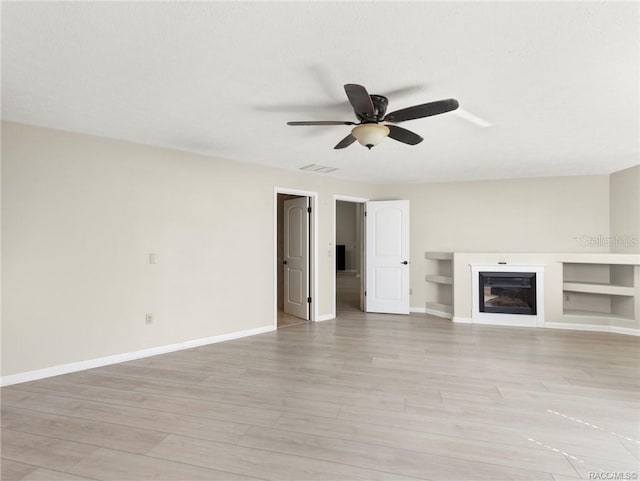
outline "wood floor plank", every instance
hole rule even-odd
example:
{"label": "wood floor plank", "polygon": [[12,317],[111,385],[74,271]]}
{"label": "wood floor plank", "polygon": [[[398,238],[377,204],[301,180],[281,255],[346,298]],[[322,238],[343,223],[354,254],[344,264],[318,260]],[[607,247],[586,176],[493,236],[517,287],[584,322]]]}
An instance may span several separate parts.
{"label": "wood floor plank", "polygon": [[190,415],[196,413],[200,417],[225,421],[233,419],[240,420],[246,424],[271,424],[282,414],[279,410],[216,402],[209,400],[153,394],[147,392],[110,390],[97,387],[90,388],[83,393],[83,397],[100,399],[105,402],[127,406],[143,406],[148,409],[179,414]]}
{"label": "wood floor plank", "polygon": [[229,442],[236,441],[250,426],[242,423],[223,421],[199,417],[197,412],[190,415],[183,415],[146,409],[142,407],[136,408],[99,402],[30,393],[13,390],[3,394],[2,401],[5,405],[71,417],[140,428],[163,433],[179,433],[184,435]]}
{"label": "wood floor plank", "polygon": [[506,443],[510,438],[499,438],[495,436],[486,441],[477,438],[442,434],[388,426],[383,423],[375,424],[364,422],[320,420],[311,416],[283,416],[275,427],[281,430],[353,441],[442,456],[457,457],[469,461],[483,462],[517,469],[534,471],[538,470],[550,473],[573,474],[574,471],[562,455],[537,448],[526,441],[526,437],[520,437],[521,441],[519,445],[513,445]]}
{"label": "wood floor plank", "polygon": [[[249,374],[241,376],[234,384],[233,389],[242,388],[254,391],[270,391],[274,385],[279,387],[280,395],[284,395],[291,399],[305,399],[310,402],[320,399],[327,400],[340,404],[351,404],[357,406],[367,406],[395,410],[404,410],[404,397],[395,390],[391,391],[377,389],[376,383],[369,380],[365,386],[355,386],[347,382],[329,382],[302,375],[291,376],[279,374],[275,371],[268,371],[248,370]],[[431,393],[437,397],[435,392]]]}
{"label": "wood floor plank", "polygon": [[25,464],[5,458],[0,458],[0,478],[4,481],[19,481],[32,472],[37,469],[37,466],[29,465]]}
{"label": "wood floor plank", "polygon": [[[611,418],[591,413],[589,417],[582,419],[559,414],[559,412],[547,409],[541,409],[540,405],[532,405],[519,403],[512,403],[506,400],[494,400],[481,402],[477,399],[470,399],[456,397],[454,401],[443,394],[445,401],[441,407],[423,400],[415,399],[407,400],[407,413],[420,414],[429,418],[435,417],[437,422],[430,427],[436,432],[440,421],[447,419],[454,422],[461,418],[473,417],[474,422],[491,425],[492,431],[501,430],[503,441],[512,444],[527,444],[520,433],[526,432],[530,436],[543,437],[556,430],[562,432],[561,441],[568,451],[600,456],[613,459],[620,457],[627,458],[625,447],[621,444],[609,442],[610,434],[603,426],[617,425],[624,430],[629,428],[629,421],[638,413],[628,413],[627,417],[618,424],[611,422]],[[595,422],[590,423],[587,419]]]}
{"label": "wood floor plank", "polygon": [[102,372],[119,376],[130,376],[142,378],[157,377],[182,383],[191,384],[199,382],[208,377],[205,373],[192,373],[168,368],[150,367],[134,365],[130,363],[123,363],[101,368]]}
{"label": "wood floor plank", "polygon": [[2,456],[13,461],[45,468],[57,471],[67,471],[83,459],[92,453],[98,448],[89,445],[37,435],[19,432],[4,428],[2,428]]}
{"label": "wood floor plank", "polygon": [[238,475],[231,472],[225,472],[159,458],[138,455],[100,448],[74,466],[71,470],[75,474],[101,480],[135,481],[146,480],[181,481],[194,481],[198,480],[207,481],[236,481],[256,479],[262,479]]}
{"label": "wood floor plank", "polygon": [[57,377],[46,381],[43,387],[41,381],[5,388],[8,392],[12,390],[52,393],[65,397],[74,397],[80,399],[103,399],[95,396],[95,389],[107,389],[126,397],[130,394],[135,393],[185,398],[241,406],[258,410],[293,412],[305,413],[312,409],[317,415],[336,418],[341,405],[331,398],[331,402],[320,400],[311,396],[293,396],[291,391],[284,386],[280,387],[266,385],[251,385],[240,382],[218,380],[217,382],[199,383],[194,385],[178,383],[158,378],[152,379],[127,378],[123,379],[113,375],[104,375],[94,370],[83,373]]}
{"label": "wood floor plank", "polygon": [[96,479],[76,475],[65,472],[51,470],[42,468],[38,468],[24,477],[23,477],[21,481],[92,481]]}
{"label": "wood floor plank", "polygon": [[144,454],[165,438],[166,434],[155,431],[145,430],[117,424],[92,421],[30,410],[26,410],[2,405],[2,427],[25,433],[45,435],[54,438],[82,443],[87,445],[107,447],[135,453]]}
{"label": "wood floor plank", "polygon": [[361,480],[415,480],[416,478],[403,476],[395,473],[388,473],[342,464],[329,462],[266,450],[248,448],[176,436],[170,436],[149,452],[149,455],[218,470],[229,471],[248,476],[261,477],[271,480],[321,480],[332,481],[338,479]]}
{"label": "wood floor plank", "polygon": [[[457,451],[452,450],[444,455],[390,447],[364,442],[347,441],[335,438],[304,434],[261,427],[253,427],[243,437],[240,443],[244,446],[295,454],[301,456],[352,465],[364,468],[372,468],[383,472],[396,473],[419,478],[439,479],[459,479],[492,480],[499,478],[540,480],[547,479],[551,480],[551,474],[537,471],[538,465],[529,470],[484,462],[478,462],[456,457]],[[564,465],[562,470],[571,472]]]}

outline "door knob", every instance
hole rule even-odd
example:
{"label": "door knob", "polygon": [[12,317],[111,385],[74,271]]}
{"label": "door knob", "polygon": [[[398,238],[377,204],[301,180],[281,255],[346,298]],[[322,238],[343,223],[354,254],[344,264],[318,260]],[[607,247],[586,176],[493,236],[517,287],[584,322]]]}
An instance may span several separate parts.
{"label": "door knob", "polygon": [[402,264],[407,265],[409,264],[409,262],[405,260],[406,261],[402,261]]}
{"label": "door knob", "polygon": [[286,266],[287,263],[286,259],[285,261],[284,259],[283,264],[285,264]]}

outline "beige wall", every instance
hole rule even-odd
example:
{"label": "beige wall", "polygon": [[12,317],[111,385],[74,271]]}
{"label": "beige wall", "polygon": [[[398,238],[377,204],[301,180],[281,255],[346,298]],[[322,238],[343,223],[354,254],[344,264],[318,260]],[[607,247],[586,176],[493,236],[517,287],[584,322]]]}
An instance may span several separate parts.
{"label": "beige wall", "polygon": [[[600,176],[387,186],[338,181],[328,177],[269,168],[113,140],[10,123],[2,123],[2,285],[2,376],[9,374],[265,326],[274,325],[274,186],[318,192],[319,315],[333,315],[334,239],[334,194],[380,199],[407,199],[411,201],[412,307],[423,307],[427,296],[425,251],[548,252],[607,252],[607,247],[581,244],[581,236],[609,236],[609,176]],[[637,170],[611,179],[612,233],[629,224],[613,206],[637,195]],[[145,326],[145,313],[154,313],[154,324]],[[148,263],[148,253],[158,253],[157,265]],[[621,187],[631,184],[631,194]]]}
{"label": "beige wall", "polygon": [[426,300],[438,298],[437,285],[425,282],[431,264],[423,256],[428,251],[461,252],[607,252],[609,248],[587,245],[581,240],[586,236],[609,236],[609,181],[607,175],[446,183],[397,185],[383,187],[380,194],[387,199],[408,199],[411,203],[411,284],[412,290],[411,307],[424,309]]}
{"label": "beige wall", "polygon": [[610,179],[610,235],[611,251],[619,253],[640,253],[640,165],[611,174]]}
{"label": "beige wall", "polygon": [[[319,175],[299,173],[77,134],[10,123],[2,123],[2,222],[3,234],[2,375],[260,327],[274,324],[274,186],[319,191],[319,315],[333,314],[333,194],[374,197],[374,186],[339,181]],[[159,262],[155,266],[148,263],[148,253],[157,253]],[[145,326],[145,313],[154,313],[155,323]]]}

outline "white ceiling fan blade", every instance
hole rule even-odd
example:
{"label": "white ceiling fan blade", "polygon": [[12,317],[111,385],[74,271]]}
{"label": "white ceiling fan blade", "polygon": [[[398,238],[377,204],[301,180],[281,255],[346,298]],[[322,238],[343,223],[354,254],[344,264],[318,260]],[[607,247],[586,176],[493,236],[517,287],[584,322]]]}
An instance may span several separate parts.
{"label": "white ceiling fan blade", "polygon": [[451,113],[470,122],[476,125],[481,127],[486,128],[493,126],[493,124],[465,110],[461,108],[459,108]]}

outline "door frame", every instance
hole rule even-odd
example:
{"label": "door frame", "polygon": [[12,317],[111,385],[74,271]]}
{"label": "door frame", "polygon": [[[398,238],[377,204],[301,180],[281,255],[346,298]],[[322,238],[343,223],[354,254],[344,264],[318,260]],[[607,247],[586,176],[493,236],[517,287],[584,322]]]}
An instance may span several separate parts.
{"label": "door frame", "polygon": [[311,322],[316,322],[318,318],[318,254],[317,250],[318,240],[318,192],[275,186],[273,196],[273,222],[274,234],[273,257],[273,304],[274,308],[273,313],[273,327],[277,331],[278,303],[278,194],[282,194],[295,195],[309,198],[309,205],[311,208],[311,215],[309,221],[310,232],[309,237],[310,242],[309,251],[309,294],[312,299],[309,315]]}
{"label": "door frame", "polygon": [[[336,225],[337,221],[336,217],[337,205],[337,201],[343,201],[361,204],[365,204],[364,208],[366,209],[366,203],[371,200],[369,198],[357,197],[348,195],[334,194],[333,199],[333,247],[335,253],[336,239]],[[362,285],[361,291],[366,289],[366,279],[365,275],[366,263],[366,249],[361,260],[361,287]],[[337,307],[336,296],[337,294],[336,279],[335,271],[332,280],[333,306],[333,318],[335,318],[337,314]],[[366,233],[363,227],[361,234],[361,241],[364,245],[366,241]],[[361,220],[364,225],[364,219]],[[335,270],[335,261],[333,269]]]}

